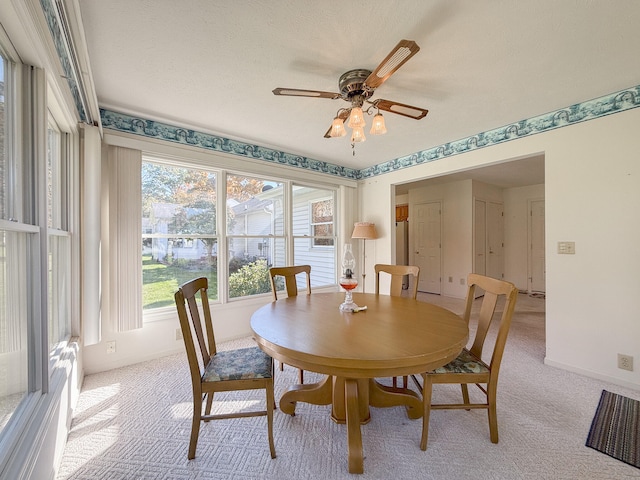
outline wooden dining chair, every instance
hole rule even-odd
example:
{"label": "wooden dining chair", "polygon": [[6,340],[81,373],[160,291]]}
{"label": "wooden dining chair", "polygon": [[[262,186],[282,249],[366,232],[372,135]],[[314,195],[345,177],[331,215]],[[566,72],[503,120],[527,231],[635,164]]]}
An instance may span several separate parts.
{"label": "wooden dining chair", "polygon": [[[194,459],[195,455],[201,422],[207,422],[211,420],[256,416],[267,416],[268,436],[271,458],[276,458],[273,436],[273,413],[275,405],[273,375],[273,359],[256,346],[226,351],[217,352],[207,292],[208,280],[204,276],[185,283],[180,287],[174,296],[188,359],[193,391],[193,414],[188,459]],[[211,415],[214,393],[219,392],[253,389],[266,389],[266,410],[254,411],[243,411]],[[205,410],[203,415],[202,404],[206,400]],[[198,307],[200,302],[202,317]]]}
{"label": "wooden dining chair", "polygon": [[[306,292],[309,296],[311,293],[311,285],[310,281],[311,265],[299,265],[297,266],[273,267],[269,269],[271,287],[274,301],[278,300],[277,294],[278,288],[276,281],[276,277],[280,277],[284,278],[285,287],[288,297],[297,296],[298,292],[297,275],[304,274],[306,275]],[[299,368],[299,380],[302,385],[304,382],[304,371]],[[285,365],[281,362],[280,365],[280,370],[282,371]]]}
{"label": "wooden dining chair", "polygon": [[402,296],[402,289],[403,277],[406,275],[410,275],[414,277],[410,283],[411,290],[409,291],[411,298],[416,299],[417,297],[417,290],[420,270],[418,266],[404,265],[376,264],[374,267],[376,277],[375,284],[375,293],[379,295],[380,285],[380,273],[382,272],[391,275],[391,281],[389,295],[394,296]]}
{"label": "wooden dining chair", "polygon": [[[464,349],[455,360],[430,372],[422,374],[422,391],[424,411],[420,448],[426,451],[430,413],[434,409],[487,409],[491,441],[498,444],[498,433],[496,403],[498,376],[502,358],[517,298],[518,290],[512,283],[476,274],[469,274],[468,279],[468,290],[463,318],[468,324],[471,320],[476,288],[482,289],[483,295],[479,309],[474,309],[474,320],[478,323],[474,340],[470,349]],[[432,404],[432,385],[438,383],[461,384],[463,403],[455,404]],[[500,317],[495,338],[492,342],[491,355],[489,362],[482,361],[483,349],[489,328],[497,316]],[[484,395],[484,401],[480,403],[470,403],[468,384],[475,384]],[[502,314],[498,315],[496,308],[499,301],[502,306]],[[412,376],[415,381],[419,384],[416,376]]]}
{"label": "wooden dining chair", "polygon": [[304,273],[306,276],[306,288],[307,294],[311,294],[311,286],[310,279],[311,265],[299,265],[297,266],[273,267],[269,269],[272,292],[274,301],[278,299],[277,294],[277,290],[276,277],[283,277],[284,279],[287,296],[297,296],[298,292],[297,279],[297,275]]}
{"label": "wooden dining chair", "polygon": [[[392,296],[402,296],[403,277],[406,275],[412,275],[414,279],[410,282],[411,288],[410,294],[414,301],[417,297],[417,290],[420,270],[418,266],[395,265],[387,264],[377,264],[374,266],[375,276],[375,291],[376,295],[380,295],[380,272],[391,275],[391,281],[389,293]],[[403,387],[407,389],[408,381],[408,376],[403,376]],[[393,387],[397,388],[397,377],[393,377]]]}

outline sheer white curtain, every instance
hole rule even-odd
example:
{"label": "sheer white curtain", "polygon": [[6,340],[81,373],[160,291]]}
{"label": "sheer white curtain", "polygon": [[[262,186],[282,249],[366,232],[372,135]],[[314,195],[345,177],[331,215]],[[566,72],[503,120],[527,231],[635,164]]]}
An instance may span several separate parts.
{"label": "sheer white curtain", "polygon": [[142,156],[141,151],[120,147],[109,146],[107,155],[109,182],[109,213],[108,217],[109,261],[109,284],[110,314],[117,331],[126,331],[142,327],[142,266],[141,238],[142,234],[141,185],[141,168]]}

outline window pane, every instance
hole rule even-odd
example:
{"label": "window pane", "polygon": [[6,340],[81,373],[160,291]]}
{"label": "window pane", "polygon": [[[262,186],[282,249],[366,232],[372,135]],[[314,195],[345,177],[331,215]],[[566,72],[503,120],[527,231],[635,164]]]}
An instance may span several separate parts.
{"label": "window pane", "polygon": [[8,179],[9,173],[8,169],[7,142],[7,132],[6,113],[7,109],[5,93],[7,84],[6,80],[7,62],[5,58],[0,55],[0,218],[7,219],[8,217],[7,207],[8,185]]}
{"label": "window pane", "polygon": [[70,240],[68,236],[49,235],[48,267],[49,299],[48,323],[49,329],[49,345],[51,350],[55,349],[59,342],[68,340],[70,333],[70,325],[71,315],[69,306],[70,298],[69,284],[70,280]]}
{"label": "window pane", "polygon": [[227,175],[227,219],[229,271],[228,285],[230,298],[234,298],[271,292],[268,274],[268,268],[274,264],[276,254],[285,259],[284,238],[284,191],[283,184],[258,178],[236,175]]}
{"label": "window pane", "polygon": [[209,298],[216,301],[218,297],[217,271],[218,240],[216,236],[216,174],[210,171],[142,162],[142,238],[143,310],[165,307],[174,305],[174,293],[180,285],[196,277],[205,276],[209,281]]}
{"label": "window pane", "polygon": [[28,388],[27,321],[28,315],[26,294],[29,290],[27,286],[27,234],[14,232],[0,231],[0,432],[5,428],[13,415],[18,405],[25,396]]}
{"label": "window pane", "polygon": [[308,264],[312,266],[311,280],[313,285],[331,285],[336,283],[335,270],[335,237],[334,218],[335,192],[331,190],[297,185],[293,187],[293,210],[294,264]]}
{"label": "window pane", "polygon": [[50,228],[55,228],[59,229],[63,226],[62,222],[63,200],[62,192],[65,184],[62,176],[61,135],[51,120],[48,125],[47,138],[47,226]]}
{"label": "window pane", "polygon": [[65,190],[67,183],[65,177],[67,158],[62,148],[62,135],[51,115],[48,120],[46,165],[47,179],[47,216],[48,238],[47,270],[48,278],[48,341],[50,352],[53,353],[60,342],[68,340],[71,332],[70,291],[71,265],[70,243],[69,234],[61,230],[67,226],[63,215],[67,210]]}

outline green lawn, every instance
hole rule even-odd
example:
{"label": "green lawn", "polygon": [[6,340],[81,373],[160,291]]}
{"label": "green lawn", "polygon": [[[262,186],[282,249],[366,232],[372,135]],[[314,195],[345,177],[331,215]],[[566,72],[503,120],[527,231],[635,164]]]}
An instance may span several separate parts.
{"label": "green lawn", "polygon": [[217,300],[217,273],[215,269],[211,267],[198,269],[195,265],[188,268],[181,266],[166,265],[153,260],[150,255],[143,255],[143,309],[149,309],[167,306],[174,305],[174,295],[180,285],[189,280],[202,276],[208,277],[209,283],[209,287],[208,291],[210,300]]}

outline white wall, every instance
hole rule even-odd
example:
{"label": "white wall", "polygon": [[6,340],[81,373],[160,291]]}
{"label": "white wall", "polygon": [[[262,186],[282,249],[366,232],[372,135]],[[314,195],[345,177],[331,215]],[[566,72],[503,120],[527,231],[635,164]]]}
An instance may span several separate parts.
{"label": "white wall", "polygon": [[[640,389],[640,367],[634,373],[617,369],[617,352],[632,355],[640,364],[640,305],[635,298],[640,288],[640,278],[637,274],[640,256],[637,240],[640,234],[637,210],[640,205],[640,165],[638,161],[637,128],[640,123],[640,108],[435,161],[360,181],[360,216],[381,225],[389,225],[393,215],[391,203],[382,200],[390,195],[392,184],[427,178],[541,153],[545,153],[546,253],[546,325],[547,340],[546,363],[631,387]],[[371,249],[375,256],[369,263],[388,263],[392,257],[392,241],[387,228]],[[558,241],[576,241],[576,255],[561,255],[556,252]]]}

